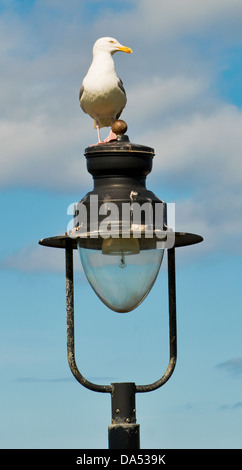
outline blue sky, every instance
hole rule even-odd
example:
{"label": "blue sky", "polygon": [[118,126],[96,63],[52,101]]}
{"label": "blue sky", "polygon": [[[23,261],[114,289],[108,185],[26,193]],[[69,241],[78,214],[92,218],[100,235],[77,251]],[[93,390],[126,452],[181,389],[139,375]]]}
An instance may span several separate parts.
{"label": "blue sky", "polygon": [[[65,233],[69,219],[67,208],[70,203],[80,200],[92,186],[92,179],[85,169],[84,148],[97,141],[91,119],[80,110],[78,100],[79,87],[91,60],[93,43],[101,36],[114,36],[123,44],[132,47],[134,55],[116,54],[114,60],[127,92],[128,102],[122,116],[128,123],[130,141],[155,148],[153,170],[147,179],[147,187],[163,200],[176,203],[176,228],[201,234],[204,238],[203,244],[177,250],[178,360],[174,374],[167,384],[155,392],[137,395],[137,419],[141,426],[141,448],[241,448],[242,383],[241,302],[242,118],[241,80],[242,76],[242,0],[172,0],[90,1],[38,0],[27,1],[0,0],[1,71],[0,105],[1,163],[0,182],[2,217],[0,259],[2,319],[0,335],[0,380],[1,396],[0,448],[107,448],[107,429],[111,419],[110,395],[97,394],[81,387],[70,374],[66,357],[64,252],[38,246],[39,238]],[[166,260],[152,290],[140,307],[126,315],[119,315],[106,308],[90,289],[76,256],[75,288],[77,362],[82,373],[95,382],[134,381],[139,384],[157,380],[166,368],[168,359],[168,330]]]}

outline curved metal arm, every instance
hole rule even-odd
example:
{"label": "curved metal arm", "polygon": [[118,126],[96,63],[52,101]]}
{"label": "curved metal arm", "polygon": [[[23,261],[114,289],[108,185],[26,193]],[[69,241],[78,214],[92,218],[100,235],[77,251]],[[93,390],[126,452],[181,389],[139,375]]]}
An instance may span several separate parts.
{"label": "curved metal arm", "polygon": [[176,321],[176,295],[175,272],[175,247],[174,247],[167,250],[168,256],[168,282],[169,304],[169,323],[170,345],[170,358],[169,363],[167,369],[165,373],[160,379],[155,382],[151,384],[145,385],[136,385],[136,393],[141,392],[149,392],[155,390],[165,384],[171,376],[175,368],[177,356],[177,344]]}
{"label": "curved metal arm", "polygon": [[74,301],[73,278],[73,251],[72,240],[66,240],[66,303],[67,330],[67,350],[68,360],[71,371],[78,382],[85,387],[89,389],[97,392],[112,393],[113,389],[112,385],[99,385],[91,382],[86,379],[80,372],[76,364],[75,357],[74,332]]}
{"label": "curved metal arm", "polygon": [[[74,376],[80,384],[89,389],[98,392],[109,393],[113,393],[113,385],[101,385],[90,382],[81,374],[76,364],[75,357],[74,332],[74,301],[73,278],[73,246],[71,240],[66,240],[66,305],[67,327],[67,350],[69,366]],[[168,254],[168,281],[169,303],[169,319],[170,341],[170,360],[165,374],[158,380],[152,384],[144,385],[135,385],[135,391],[137,393],[150,392],[160,387],[166,383],[171,376],[175,368],[177,356],[176,314],[176,297],[175,274],[175,247],[167,250]]]}

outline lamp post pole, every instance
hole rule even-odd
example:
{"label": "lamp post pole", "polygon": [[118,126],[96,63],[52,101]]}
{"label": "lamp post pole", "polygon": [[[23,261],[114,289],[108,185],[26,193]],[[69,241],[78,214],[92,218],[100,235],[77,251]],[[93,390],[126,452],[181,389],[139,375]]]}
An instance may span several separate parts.
{"label": "lamp post pole", "polygon": [[113,390],[111,395],[112,397],[112,423],[109,427],[108,431],[109,441],[109,449],[140,449],[140,426],[136,422],[136,408],[135,401],[136,385],[132,382],[125,383],[112,383]]}

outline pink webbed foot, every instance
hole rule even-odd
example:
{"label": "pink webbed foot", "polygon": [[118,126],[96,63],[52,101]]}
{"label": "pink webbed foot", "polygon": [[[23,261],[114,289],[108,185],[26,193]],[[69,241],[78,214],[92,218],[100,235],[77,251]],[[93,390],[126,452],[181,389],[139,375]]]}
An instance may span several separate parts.
{"label": "pink webbed foot", "polygon": [[103,143],[107,143],[113,140],[117,140],[117,135],[111,130],[108,136],[103,142]]}
{"label": "pink webbed foot", "polygon": [[88,146],[91,147],[97,145],[101,145],[109,142],[115,140],[117,140],[117,136],[111,129],[109,134],[107,138],[102,141],[100,135],[100,128],[98,123],[96,126],[98,137],[98,142],[96,144],[92,144]]}

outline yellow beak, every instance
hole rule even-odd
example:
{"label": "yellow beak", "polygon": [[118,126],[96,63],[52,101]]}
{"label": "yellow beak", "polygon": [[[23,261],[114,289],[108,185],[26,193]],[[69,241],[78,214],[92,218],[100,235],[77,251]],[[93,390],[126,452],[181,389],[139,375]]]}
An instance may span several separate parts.
{"label": "yellow beak", "polygon": [[119,45],[118,50],[128,53],[133,53],[133,50],[131,48],[124,46],[120,46]]}

